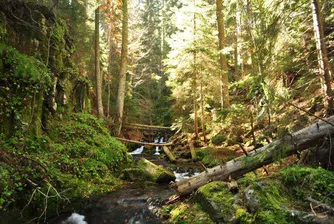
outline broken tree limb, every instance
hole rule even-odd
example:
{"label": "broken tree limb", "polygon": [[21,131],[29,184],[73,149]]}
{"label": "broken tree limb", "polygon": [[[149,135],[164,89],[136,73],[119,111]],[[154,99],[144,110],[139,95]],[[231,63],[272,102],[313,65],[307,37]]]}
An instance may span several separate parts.
{"label": "broken tree limb", "polygon": [[320,207],[325,210],[332,213],[333,215],[334,213],[334,208],[326,204],[316,200],[310,197],[307,197],[305,200],[315,204],[318,207]]}
{"label": "broken tree limb", "polygon": [[162,148],[164,152],[171,162],[174,163],[176,162],[175,156],[173,154],[168,148],[167,146],[162,146]]}
{"label": "broken tree limb", "polygon": [[157,146],[170,146],[174,144],[172,143],[150,143],[137,141],[121,138],[117,138],[119,137],[115,138],[120,141],[125,142],[134,143],[142,145]]}
{"label": "broken tree limb", "polygon": [[244,155],[219,166],[208,169],[208,172],[203,172],[198,175],[192,177],[176,183],[172,183],[172,187],[176,189],[179,194],[183,195],[188,194],[205,184],[211,181],[218,180],[227,180],[230,175],[234,179],[243,175],[244,174],[280,159],[291,155],[297,152],[319,145],[323,145],[326,136],[334,134],[334,128],[330,123],[334,123],[334,115],[328,119],[327,122],[321,121],[313,124],[290,135],[287,135],[282,138],[271,143],[252,152],[248,153],[248,156]]}

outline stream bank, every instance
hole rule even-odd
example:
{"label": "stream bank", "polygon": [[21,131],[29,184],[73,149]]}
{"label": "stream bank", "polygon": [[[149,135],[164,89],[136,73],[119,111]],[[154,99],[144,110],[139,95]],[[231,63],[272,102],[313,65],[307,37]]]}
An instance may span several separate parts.
{"label": "stream bank", "polygon": [[[118,190],[109,194],[97,197],[90,198],[85,204],[75,210],[71,213],[65,213],[58,216],[50,217],[47,221],[47,223],[56,224],[68,224],[73,222],[76,224],[98,224],[102,223],[133,224],[155,224],[166,223],[168,222],[161,219],[161,207],[168,201],[171,196],[175,194],[175,191],[168,186],[168,183],[158,184],[145,180],[139,181],[137,180],[129,183]],[[168,162],[158,154],[159,150],[158,148],[145,149],[140,146],[138,148],[132,151],[134,161],[139,161],[144,158],[149,161],[161,166],[170,171],[176,176],[176,181],[182,180],[200,172],[201,168],[196,164],[192,163],[182,164],[171,164]]]}

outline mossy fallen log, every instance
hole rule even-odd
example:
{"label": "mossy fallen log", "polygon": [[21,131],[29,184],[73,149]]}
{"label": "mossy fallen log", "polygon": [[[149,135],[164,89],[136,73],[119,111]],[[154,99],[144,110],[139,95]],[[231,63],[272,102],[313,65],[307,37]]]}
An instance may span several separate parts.
{"label": "mossy fallen log", "polygon": [[324,141],[330,141],[330,136],[333,136],[334,132],[334,116],[327,119],[327,122],[321,121],[315,123],[308,127],[294,133],[285,135],[284,137],[254,151],[248,154],[237,158],[226,163],[212,168],[188,179],[172,184],[172,187],[176,189],[179,194],[184,195],[190,193],[209,182],[216,180],[227,180],[229,177],[236,178],[241,176],[246,173],[278,160],[286,157],[306,149],[320,145],[324,145]]}
{"label": "mossy fallen log", "polygon": [[174,181],[176,178],[174,174],[161,166],[159,166],[155,164],[144,158],[141,158],[137,163],[137,167],[142,170],[150,176],[150,181],[152,181],[158,183],[169,183],[170,181]]}

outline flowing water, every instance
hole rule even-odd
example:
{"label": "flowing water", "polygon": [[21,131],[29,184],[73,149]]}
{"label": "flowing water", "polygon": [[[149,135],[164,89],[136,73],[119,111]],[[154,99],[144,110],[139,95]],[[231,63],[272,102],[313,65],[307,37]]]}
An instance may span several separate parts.
{"label": "flowing water", "polygon": [[[80,208],[76,212],[64,214],[49,219],[48,223],[55,224],[160,224],[165,222],[158,218],[158,209],[176,192],[167,185],[146,185],[143,183],[134,183],[113,193],[98,198],[90,199],[89,203]],[[156,164],[164,166],[164,167],[173,171],[176,177],[176,181],[180,181],[196,174],[200,172],[200,168],[193,164],[184,164],[175,166],[171,166],[167,161],[160,158],[160,147],[156,146],[154,153],[148,154],[143,154],[146,150],[144,146],[139,146],[138,148],[131,152],[135,160],[143,157]],[[164,138],[157,138],[153,141],[156,143],[164,143]]]}

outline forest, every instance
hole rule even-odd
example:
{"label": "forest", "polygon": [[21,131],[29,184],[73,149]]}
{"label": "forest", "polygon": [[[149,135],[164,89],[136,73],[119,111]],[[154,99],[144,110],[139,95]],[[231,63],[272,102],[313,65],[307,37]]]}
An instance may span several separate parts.
{"label": "forest", "polygon": [[0,224],[40,223],[61,224],[160,224],[165,223],[188,224],[235,223],[276,224],[309,223],[334,224],[334,145],[332,137],[334,133],[334,1],[327,0],[57,0],[0,0]]}

